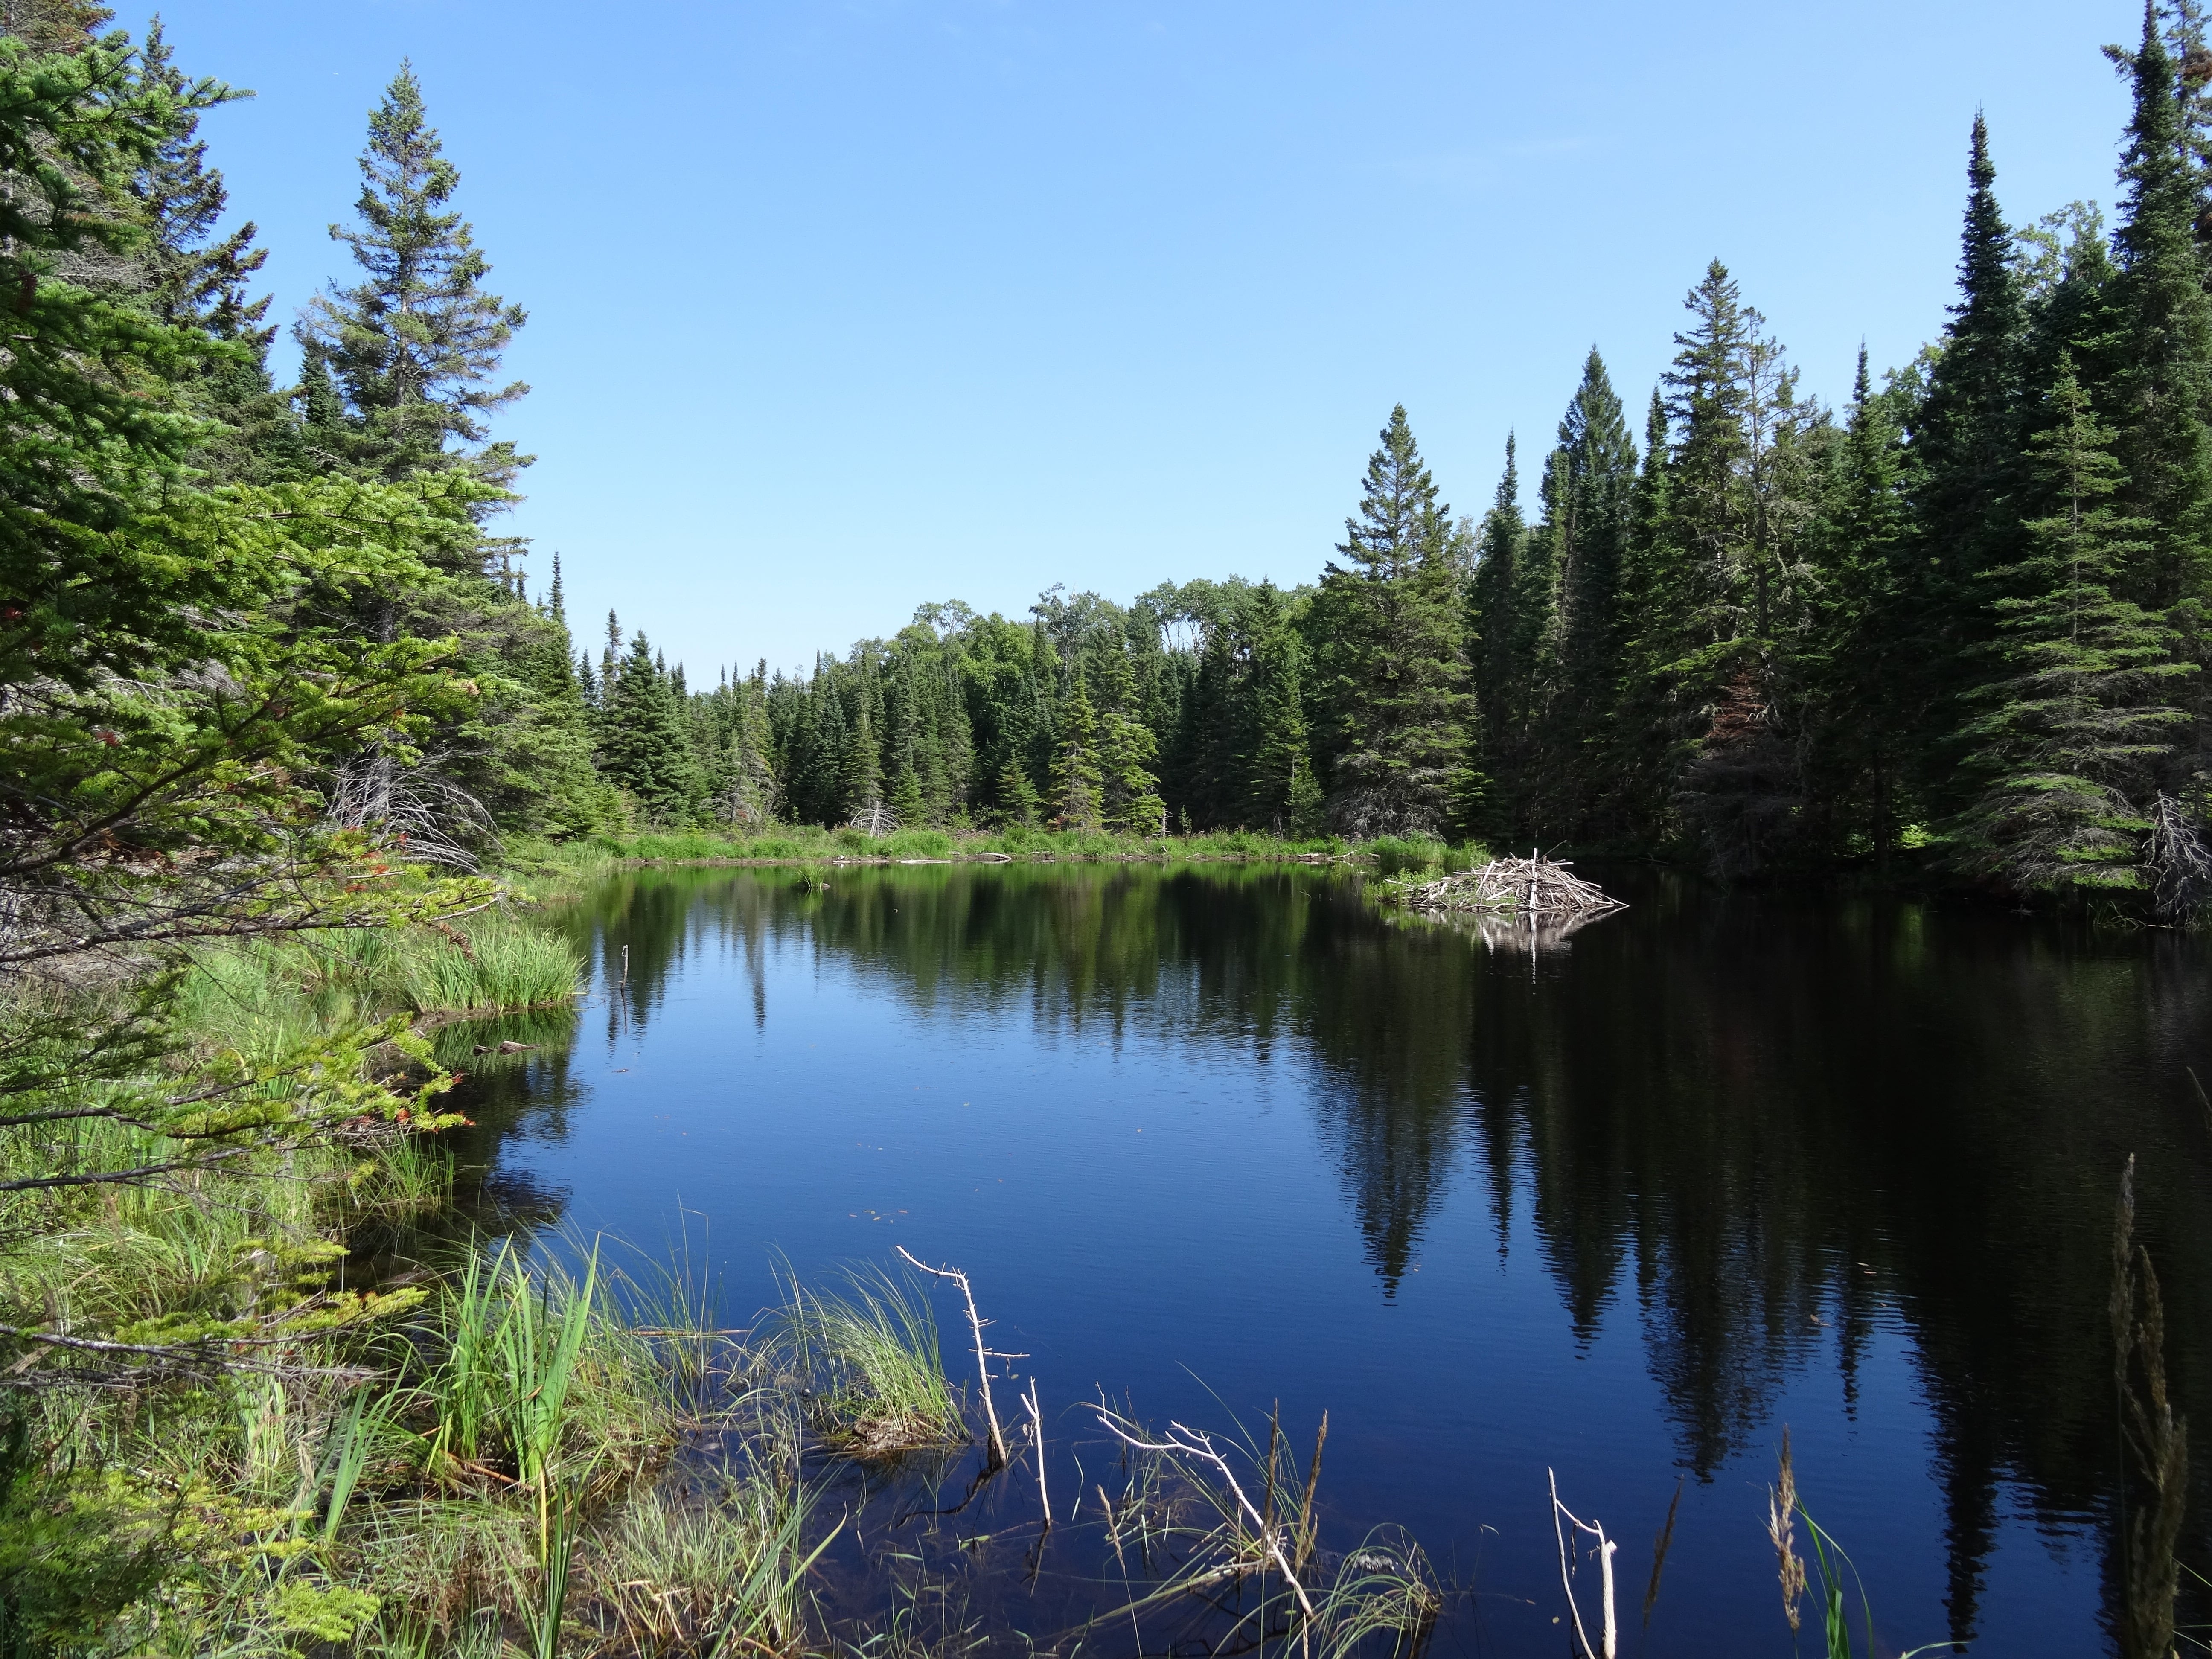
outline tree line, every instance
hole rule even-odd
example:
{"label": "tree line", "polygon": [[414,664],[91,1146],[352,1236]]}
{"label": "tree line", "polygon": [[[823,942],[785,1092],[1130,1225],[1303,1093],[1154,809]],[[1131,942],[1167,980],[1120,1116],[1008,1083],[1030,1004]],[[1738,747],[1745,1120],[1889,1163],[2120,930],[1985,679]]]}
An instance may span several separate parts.
{"label": "tree line", "polygon": [[[499,372],[523,310],[495,296],[415,75],[404,65],[371,116],[353,224],[332,231],[353,267],[297,316],[298,383],[276,385],[252,226],[225,231],[225,187],[196,131],[198,112],[229,94],[179,74],[157,26],[138,46],[80,5],[25,0],[7,61],[52,119],[10,131],[5,234],[22,316],[76,319],[10,352],[11,604],[0,625],[15,685],[127,669],[100,630],[157,622],[99,614],[81,578],[122,541],[181,563],[147,603],[182,617],[202,572],[173,507],[288,491],[403,492],[421,520],[398,557],[259,599],[265,640],[435,662],[440,696],[406,702],[405,728],[344,727],[285,766],[330,824],[409,836],[413,855],[465,863],[494,835],[802,822],[867,828],[1053,825],[1147,836],[1242,826],[1291,836],[1420,835],[1691,857],[1730,877],[1848,866],[1936,867],[2018,890],[2102,890],[2183,915],[2208,895],[2206,608],[2212,569],[2212,68],[2198,0],[2148,11],[2136,46],[2109,49],[2132,88],[2113,229],[2085,203],[2017,225],[1999,209],[1991,135],[1972,121],[1958,289],[1941,337],[1877,383],[1863,350],[1848,404],[1823,405],[1719,260],[1690,289],[1674,356],[1637,427],[1595,348],[1534,474],[1531,516],[1514,441],[1487,508],[1455,515],[1422,458],[1403,408],[1391,411],[1334,556],[1295,589],[1231,579],[1163,584],[1125,604],[1054,588],[1019,619],[928,603],[903,630],[793,669],[721,668],[709,688],[610,613],[603,641],[571,634],[559,563],[531,597],[522,543],[495,530],[530,459],[491,435],[491,418],[528,390]],[[93,118],[133,101],[155,115],[127,144]]]}

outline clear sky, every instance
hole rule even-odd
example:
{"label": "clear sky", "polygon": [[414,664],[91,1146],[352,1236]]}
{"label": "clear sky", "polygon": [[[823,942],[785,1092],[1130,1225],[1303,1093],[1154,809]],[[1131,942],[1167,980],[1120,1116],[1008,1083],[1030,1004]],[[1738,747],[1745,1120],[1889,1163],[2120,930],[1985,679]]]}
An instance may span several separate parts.
{"label": "clear sky", "polygon": [[1986,109],[2008,215],[2025,222],[2081,197],[2110,204],[2124,90],[2097,48],[2139,31],[2141,10],[2123,0],[1586,0],[1586,4],[1279,0],[775,0],[637,7],[532,0],[168,0],[165,17],[182,66],[258,92],[205,123],[238,213],[261,224],[280,318],[344,267],[325,225],[349,215],[367,113],[403,56],[412,56],[501,293],[532,313],[509,362],[535,389],[500,428],[538,456],[513,526],[565,556],[573,625],[588,641],[611,605],[701,677],[730,661],[790,665],[903,624],[921,601],[955,598],[1018,616],[1052,582],[1124,599],[1164,580],[1230,574],[1309,580],[1339,538],[1378,428],[1401,400],[1450,501],[1477,511],[1491,498],[1510,428],[1540,457],[1594,342],[1638,422],[1690,284],[1718,254],[1825,400],[1844,398],[1862,337],[1878,367],[1904,362],[1939,329],[1950,294],[1972,114]]}

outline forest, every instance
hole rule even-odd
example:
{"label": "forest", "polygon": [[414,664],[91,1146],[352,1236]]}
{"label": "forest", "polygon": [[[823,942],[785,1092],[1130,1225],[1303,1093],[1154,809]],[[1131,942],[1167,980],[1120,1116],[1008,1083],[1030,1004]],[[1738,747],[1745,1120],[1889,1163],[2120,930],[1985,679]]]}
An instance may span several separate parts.
{"label": "forest", "polygon": [[[1488,507],[1455,514],[1423,459],[1404,409],[1389,411],[1342,538],[1291,590],[1232,577],[1161,583],[1126,603],[1054,587],[1020,619],[928,602],[904,629],[791,669],[723,665],[710,687],[616,616],[572,634],[557,555],[532,596],[528,547],[497,527],[532,462],[489,428],[528,388],[501,380],[500,359],[526,312],[495,294],[417,82],[404,67],[371,118],[353,224],[333,230],[350,268],[293,321],[300,382],[276,386],[253,225],[227,228],[228,193],[196,125],[229,91],[178,70],[157,27],[139,48],[64,9],[15,44],[9,168],[22,179],[5,234],[20,332],[8,368],[12,684],[61,690],[136,743],[149,677],[175,676],[206,635],[174,627],[196,605],[247,616],[258,651],[350,653],[368,702],[428,675],[404,736],[298,709],[258,718],[338,823],[407,829],[416,849],[467,863],[499,837],[796,823],[962,830],[1042,824],[1148,837],[1240,827],[1295,838],[1432,836],[1674,858],[1732,878],[1844,869],[1939,876],[2020,894],[2091,894],[2172,921],[2195,913],[2208,889],[2204,606],[2212,574],[2212,67],[2197,8],[2182,6],[2117,57],[2132,90],[2114,227],[2081,202],[2015,225],[1999,205],[1992,137],[1977,117],[1968,135],[1959,283],[1942,337],[1877,380],[1863,355],[1845,408],[1804,396],[1786,352],[1717,258],[1690,288],[1671,365],[1637,416],[1593,347],[1534,476],[1533,514],[1512,440]],[[262,566],[209,550],[257,517],[250,503],[344,496],[379,519],[375,565]],[[38,793],[63,799],[85,781],[57,751]],[[169,688],[165,744],[201,718]]]}

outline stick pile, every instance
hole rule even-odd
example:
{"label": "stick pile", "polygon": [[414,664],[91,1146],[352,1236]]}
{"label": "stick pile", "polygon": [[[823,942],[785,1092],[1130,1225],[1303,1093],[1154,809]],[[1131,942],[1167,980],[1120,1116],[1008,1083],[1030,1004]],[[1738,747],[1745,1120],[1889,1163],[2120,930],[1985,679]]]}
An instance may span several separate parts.
{"label": "stick pile", "polygon": [[1408,890],[1405,902],[1414,909],[1432,912],[1466,912],[1528,920],[1584,918],[1626,907],[1593,884],[1571,874],[1568,863],[1547,860],[1533,851],[1530,859],[1498,859],[1476,870],[1452,874]]}

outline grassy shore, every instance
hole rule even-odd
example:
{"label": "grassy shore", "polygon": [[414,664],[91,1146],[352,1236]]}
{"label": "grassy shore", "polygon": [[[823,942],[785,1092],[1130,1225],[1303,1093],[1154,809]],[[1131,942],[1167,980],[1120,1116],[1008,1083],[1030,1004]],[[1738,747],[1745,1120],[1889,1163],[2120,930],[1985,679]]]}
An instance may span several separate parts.
{"label": "grassy shore", "polygon": [[[823,1291],[797,1285],[755,1340],[732,1333],[696,1282],[578,1241],[456,1237],[453,1158],[402,1115],[246,1151],[179,1176],[0,1193],[0,1324],[16,1333],[96,1333],[129,1355],[0,1335],[0,1652],[28,1655],[323,1655],[791,1654],[835,1648],[811,1610],[809,1570],[835,1528],[814,1512],[819,1461],[952,1455],[975,1429],[975,1401],[948,1379],[926,1288],[877,1273]],[[794,830],[748,840],[665,836],[513,850],[509,902],[439,926],[205,945],[182,962],[169,1064],[254,1064],[339,1030],[453,1020],[567,1002],[584,966],[573,945],[517,900],[556,900],[626,865],[883,859],[1357,859],[1389,869],[1464,860],[1441,843],[1298,843],[1240,835],[1148,842],[1041,833],[966,838]],[[1242,1572],[1257,1560],[1241,1525],[1195,1534],[1177,1571]],[[181,1333],[261,1320],[269,1337],[175,1364],[157,1358]],[[54,1150],[30,1132],[0,1132],[0,1182],[40,1174]],[[114,1141],[90,1162],[116,1169],[145,1162],[129,1122],[95,1119],[69,1133]],[[1341,1632],[1413,1632],[1363,1589],[1329,1615]],[[1434,1616],[1416,1553],[1388,1592],[1421,1620]],[[400,1047],[358,1062],[420,1079],[428,1050]],[[387,1243],[397,1234],[422,1240],[395,1282]],[[1173,1504],[1154,1469],[1127,1503]],[[384,1283],[348,1285],[374,1260]]]}
{"label": "grassy shore", "polygon": [[957,833],[934,830],[902,830],[880,838],[854,829],[827,830],[814,826],[779,826],[753,836],[702,831],[653,831],[629,836],[598,836],[567,843],[519,842],[507,849],[504,869],[522,891],[540,901],[569,896],[598,875],[620,868],[665,865],[796,865],[866,862],[1145,862],[1257,861],[1354,864],[1383,870],[1468,868],[1488,855],[1480,845],[1418,837],[1382,837],[1357,843],[1334,837],[1294,840],[1246,830],[1144,838],[1093,831],[1025,830]]}

